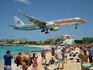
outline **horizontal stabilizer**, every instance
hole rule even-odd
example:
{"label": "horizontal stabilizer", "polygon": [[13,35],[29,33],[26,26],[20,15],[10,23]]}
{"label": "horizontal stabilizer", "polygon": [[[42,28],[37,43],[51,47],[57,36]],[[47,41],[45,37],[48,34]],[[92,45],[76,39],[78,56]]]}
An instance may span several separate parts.
{"label": "horizontal stabilizer", "polygon": [[12,25],[8,25],[8,26],[16,28],[20,28]]}

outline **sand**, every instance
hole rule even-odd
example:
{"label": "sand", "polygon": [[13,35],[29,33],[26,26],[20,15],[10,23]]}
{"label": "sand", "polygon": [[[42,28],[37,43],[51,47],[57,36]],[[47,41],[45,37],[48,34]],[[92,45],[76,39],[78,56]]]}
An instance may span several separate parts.
{"label": "sand", "polygon": [[[68,62],[64,64],[64,70],[81,70],[81,63],[76,62],[78,63],[72,63]],[[41,63],[41,55],[39,53],[39,56],[37,60],[38,62],[38,69],[40,70],[44,70],[44,67]],[[52,55],[51,52],[47,52],[46,54],[46,58],[47,62],[48,63],[52,56],[53,58],[55,57],[53,56]],[[58,64],[56,65],[53,64],[53,65],[46,66],[51,70],[57,70],[58,66]],[[15,63],[14,64],[14,60],[12,60],[12,65],[11,63],[12,67],[12,70],[17,70],[17,67]],[[76,48],[75,51],[72,52],[79,52],[79,48]],[[1,66],[0,64],[0,70],[3,70],[3,65]],[[69,55],[68,53],[67,58],[67,59],[71,58],[73,56],[69,57]],[[62,69],[62,64],[60,64],[60,70],[62,70],[61,67]],[[90,70],[93,70],[93,67],[90,67]],[[78,58],[78,53],[76,57],[73,58]]]}

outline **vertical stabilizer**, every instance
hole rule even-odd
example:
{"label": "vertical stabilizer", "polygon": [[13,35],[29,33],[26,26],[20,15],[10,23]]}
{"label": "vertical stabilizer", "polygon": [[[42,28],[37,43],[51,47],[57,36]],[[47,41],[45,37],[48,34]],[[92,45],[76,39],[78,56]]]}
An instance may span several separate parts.
{"label": "vertical stabilizer", "polygon": [[14,19],[15,22],[17,27],[20,27],[25,25],[19,18],[15,16]]}

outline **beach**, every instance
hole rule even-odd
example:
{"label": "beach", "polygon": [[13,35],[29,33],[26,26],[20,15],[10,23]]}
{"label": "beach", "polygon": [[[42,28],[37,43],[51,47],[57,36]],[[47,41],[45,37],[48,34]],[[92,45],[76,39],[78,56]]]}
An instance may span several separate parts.
{"label": "beach", "polygon": [[[72,63],[68,61],[68,62],[64,64],[64,70],[81,70],[81,62]],[[40,70],[44,70],[44,67],[41,62],[41,55],[40,52],[37,60],[38,64],[38,69]],[[46,52],[46,56],[47,64],[51,58],[51,57],[55,58],[56,57],[52,56],[51,52],[50,51]],[[58,66],[58,63],[57,65],[51,64],[53,65],[46,66],[51,70],[57,70]],[[12,65],[11,63],[12,69],[13,70],[17,70],[17,68],[16,63],[15,65],[13,58],[12,60]],[[78,49],[80,48],[76,48],[75,51],[72,51],[73,53],[81,51]],[[70,56],[70,58],[68,53],[67,55],[67,59],[72,58],[74,56]],[[3,70],[3,66],[5,65],[0,65],[0,70]],[[61,67],[62,69],[62,64],[60,64],[60,70],[62,70]],[[78,58],[78,54],[75,55],[77,56],[73,58]],[[93,67],[90,67],[90,70],[93,70]],[[48,47],[46,48],[50,48],[50,46],[47,46]],[[47,47],[45,46],[43,46],[43,47]],[[32,46],[32,45],[31,44],[31,46]],[[30,46],[29,45],[29,47],[30,47]],[[40,45],[40,47],[41,47],[41,46]]]}

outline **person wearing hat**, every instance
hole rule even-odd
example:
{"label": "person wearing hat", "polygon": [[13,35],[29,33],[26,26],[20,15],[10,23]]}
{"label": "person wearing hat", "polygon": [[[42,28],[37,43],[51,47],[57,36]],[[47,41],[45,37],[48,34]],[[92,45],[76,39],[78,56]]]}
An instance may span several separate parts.
{"label": "person wearing hat", "polygon": [[61,50],[61,48],[62,47],[58,46],[58,49],[56,53],[56,56],[58,56],[58,70],[59,70],[60,65],[60,61],[62,64],[62,68],[64,68],[64,64],[63,53]]}
{"label": "person wearing hat", "polygon": [[16,57],[14,55],[13,56],[10,50],[7,50],[6,55],[3,56],[4,60],[4,70],[12,70],[11,65],[11,59]]}

